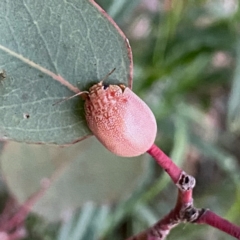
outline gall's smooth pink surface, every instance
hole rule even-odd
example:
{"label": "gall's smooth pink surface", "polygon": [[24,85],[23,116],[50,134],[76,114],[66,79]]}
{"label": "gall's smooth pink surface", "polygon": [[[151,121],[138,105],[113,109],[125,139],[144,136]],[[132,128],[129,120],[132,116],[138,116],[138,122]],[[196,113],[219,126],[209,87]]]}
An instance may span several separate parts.
{"label": "gall's smooth pink surface", "polygon": [[133,92],[127,87],[115,85],[109,85],[105,90],[102,82],[101,82],[90,88],[88,97],[85,102],[85,109],[86,119],[89,127],[94,134],[107,149],[117,155],[125,157],[132,157],[140,155],[146,152],[153,144],[156,138],[157,128],[155,117],[149,107]]}

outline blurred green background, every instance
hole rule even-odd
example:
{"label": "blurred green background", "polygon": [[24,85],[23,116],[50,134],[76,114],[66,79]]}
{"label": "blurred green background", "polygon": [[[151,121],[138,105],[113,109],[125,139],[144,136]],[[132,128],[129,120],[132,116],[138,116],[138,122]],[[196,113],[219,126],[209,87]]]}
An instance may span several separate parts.
{"label": "blurred green background", "polygon": [[[239,4],[237,0],[99,0],[98,2],[117,23],[129,39],[132,48],[134,61],[134,76],[133,89],[140,97],[146,101],[155,114],[158,125],[158,135],[155,143],[169,155],[185,171],[194,176],[197,182],[194,192],[195,205],[199,207],[208,208],[240,226],[240,174],[239,170],[240,158],[240,37],[240,17]],[[146,156],[148,164],[147,169],[141,172],[141,180],[135,190],[111,204],[106,201],[104,205],[99,206],[94,203],[87,203],[72,216],[65,218],[65,221],[49,224],[45,219],[33,214],[28,218],[26,224],[30,235],[24,239],[91,240],[120,240],[146,229],[166,214],[173,208],[176,198],[176,188],[170,181],[168,176],[152,161]],[[192,239],[199,240],[211,239],[222,240],[232,238],[221,232],[208,226],[187,224],[178,226],[172,231],[167,239],[188,240]],[[7,195],[2,186],[2,196]]]}

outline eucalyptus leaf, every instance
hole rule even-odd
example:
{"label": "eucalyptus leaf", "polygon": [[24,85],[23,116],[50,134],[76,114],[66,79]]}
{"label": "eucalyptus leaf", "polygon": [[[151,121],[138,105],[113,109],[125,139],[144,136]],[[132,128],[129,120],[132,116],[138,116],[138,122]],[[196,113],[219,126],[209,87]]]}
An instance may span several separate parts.
{"label": "eucalyptus leaf", "polygon": [[13,1],[0,1],[0,110],[0,139],[9,139],[26,142],[34,142],[62,144],[76,142],[91,134],[84,119],[83,102],[78,98],[53,106],[59,100],[72,95],[80,90],[87,90],[90,86],[99,81],[115,67],[116,71],[105,81],[113,83],[123,83],[131,87],[132,73],[131,51],[127,40],[121,31],[100,7],[90,0],[54,0],[44,1],[17,0]]}
{"label": "eucalyptus leaf", "polygon": [[40,200],[36,204],[32,210],[52,221],[61,219],[66,212],[73,211],[87,202],[92,201],[99,204],[117,202],[122,198],[129,196],[134,191],[147,167],[145,155],[133,158],[124,158],[113,155],[98,142],[95,137],[91,137],[83,141],[68,147],[64,147],[41,145],[36,145],[23,143],[9,142],[5,147],[1,157],[1,164],[2,173],[10,190],[16,197],[20,203],[25,202],[27,198],[39,190],[43,180],[47,178],[51,179],[51,186]]}

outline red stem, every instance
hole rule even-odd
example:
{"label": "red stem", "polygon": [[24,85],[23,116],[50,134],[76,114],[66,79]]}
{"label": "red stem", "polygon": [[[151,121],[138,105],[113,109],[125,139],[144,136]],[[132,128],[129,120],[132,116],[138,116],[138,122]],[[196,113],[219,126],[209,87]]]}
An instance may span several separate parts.
{"label": "red stem", "polygon": [[156,161],[168,174],[176,185],[179,179],[182,172],[182,171],[167,155],[160,149],[154,144],[153,144],[151,148],[147,151]]}
{"label": "red stem", "polygon": [[171,230],[173,228],[179,224],[185,216],[185,211],[187,211],[187,207],[192,206],[192,190],[187,190],[185,195],[185,192],[179,190],[178,195],[177,202],[174,209],[167,214],[166,216],[161,219],[153,226],[143,232],[140,233],[127,239],[128,240],[164,240],[167,236]]}
{"label": "red stem", "polygon": [[153,226],[143,232],[129,238],[128,240],[163,240],[167,236],[171,229],[177,225],[181,222],[189,222],[201,224],[206,224],[214,227],[240,240],[240,228],[234,224],[222,218],[216,214],[208,210],[198,209],[193,206],[192,190],[195,184],[195,180],[192,176],[188,175],[183,171],[175,164],[174,164],[170,158],[155,145],[154,145],[147,151],[156,161],[169,175],[179,190],[178,195],[177,201],[175,207],[172,211],[159,221]]}
{"label": "red stem", "polygon": [[224,219],[213,212],[209,210],[206,210],[204,214],[202,214],[196,222],[196,223],[201,224],[206,224],[214,227],[234,237],[238,239],[240,239],[240,227]]}
{"label": "red stem", "polygon": [[24,221],[31,210],[33,206],[45,193],[49,186],[50,186],[49,181],[45,181],[45,184],[43,184],[41,189],[37,192],[30,196],[26,201],[18,210],[13,217],[8,220],[0,226],[0,231],[9,232],[13,230],[15,228],[21,225]]}

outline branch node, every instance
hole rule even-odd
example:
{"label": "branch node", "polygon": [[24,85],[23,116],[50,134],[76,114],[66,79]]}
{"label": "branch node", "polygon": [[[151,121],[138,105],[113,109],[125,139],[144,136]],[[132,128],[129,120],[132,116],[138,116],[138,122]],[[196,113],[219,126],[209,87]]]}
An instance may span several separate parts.
{"label": "branch node", "polygon": [[180,190],[184,192],[187,191],[188,191],[194,188],[196,181],[194,177],[185,173],[183,170],[182,172],[176,184],[176,185]]}
{"label": "branch node", "polygon": [[190,222],[194,223],[197,223],[198,221],[209,209],[201,208],[202,209],[197,209],[198,212],[198,216],[194,219],[192,219],[194,220]]}

